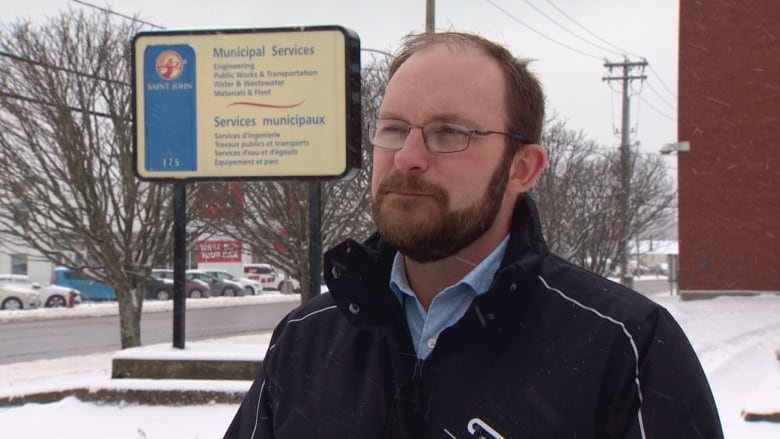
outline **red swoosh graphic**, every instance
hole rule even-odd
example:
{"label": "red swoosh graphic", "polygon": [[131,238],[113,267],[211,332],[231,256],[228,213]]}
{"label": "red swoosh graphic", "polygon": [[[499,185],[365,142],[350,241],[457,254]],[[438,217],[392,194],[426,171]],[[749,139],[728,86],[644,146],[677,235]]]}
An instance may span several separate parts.
{"label": "red swoosh graphic", "polygon": [[228,105],[229,106],[241,105],[244,106],[250,106],[268,108],[280,108],[284,109],[297,107],[305,102],[305,100],[298,103],[290,105],[277,105],[267,104],[255,102],[234,102]]}

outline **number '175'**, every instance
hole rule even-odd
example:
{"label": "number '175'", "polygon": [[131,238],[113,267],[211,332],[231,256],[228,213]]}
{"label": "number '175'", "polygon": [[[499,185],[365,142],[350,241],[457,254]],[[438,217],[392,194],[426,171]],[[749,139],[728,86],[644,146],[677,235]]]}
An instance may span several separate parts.
{"label": "number '175'", "polygon": [[169,158],[164,158],[162,159],[163,165],[163,167],[171,168],[172,167],[176,167],[180,166],[180,162],[179,158],[175,157],[167,157]]}

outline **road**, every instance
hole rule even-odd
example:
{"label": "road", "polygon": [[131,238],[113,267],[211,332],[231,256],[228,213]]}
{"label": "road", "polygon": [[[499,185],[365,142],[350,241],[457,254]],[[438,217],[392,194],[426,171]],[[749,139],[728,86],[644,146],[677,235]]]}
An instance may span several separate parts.
{"label": "road", "polygon": [[[119,350],[121,346],[119,336],[119,318],[115,315],[70,319],[46,319],[8,323],[0,323],[0,364],[55,358]],[[273,329],[279,320],[297,305],[297,301],[274,303],[242,303],[232,306],[188,309],[185,318],[185,342],[251,333]],[[173,312],[143,312],[141,327],[141,339],[143,345],[172,342]],[[669,285],[666,279],[640,279],[635,282],[634,288],[641,293],[648,294],[669,292]]]}
{"label": "road", "polygon": [[665,293],[669,294],[670,290],[670,286],[669,282],[667,278],[661,277],[657,279],[650,279],[645,277],[634,282],[634,289],[639,292],[645,295],[653,294],[658,293]]}
{"label": "road", "polygon": [[[118,350],[122,347],[119,338],[119,318],[115,315],[69,319],[50,319],[0,324],[0,364],[4,364]],[[239,306],[193,309],[187,310],[185,320],[185,340],[198,340],[250,333],[273,329],[282,317],[296,306],[299,302],[282,302],[283,303],[247,304]],[[145,312],[142,317],[141,338],[143,345],[172,342],[173,312]]]}

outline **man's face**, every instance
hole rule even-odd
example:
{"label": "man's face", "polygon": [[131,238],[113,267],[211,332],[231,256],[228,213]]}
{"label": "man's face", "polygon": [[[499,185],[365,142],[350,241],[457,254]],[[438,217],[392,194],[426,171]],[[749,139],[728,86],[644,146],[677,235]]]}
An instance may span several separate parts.
{"label": "man's face", "polygon": [[[397,173],[391,174],[381,182],[376,195],[372,199],[372,211],[380,232],[386,240],[397,246],[402,253],[419,262],[431,262],[454,254],[480,237],[491,227],[501,207],[508,174],[509,160],[497,166],[482,196],[469,205],[456,210],[451,207],[449,194],[444,188],[415,177],[404,177]],[[416,201],[409,199],[394,199],[393,194],[399,192],[422,194],[431,199],[425,202],[431,206],[418,205]],[[421,216],[415,221],[410,221],[410,216],[415,209],[428,212],[427,216]]]}
{"label": "man's face", "polygon": [[[460,152],[443,154],[429,151],[425,146],[421,130],[412,129],[402,149],[395,151],[375,147],[372,183],[372,211],[380,232],[387,241],[397,246],[402,253],[419,262],[430,262],[452,255],[476,241],[494,226],[496,216],[507,201],[505,190],[511,160],[505,155],[505,137],[501,135],[472,136],[469,148]],[[503,94],[505,86],[503,75],[496,62],[476,49],[459,47],[455,49],[441,45],[427,49],[414,55],[401,66],[389,83],[380,112],[380,118],[393,118],[418,126],[433,122],[453,122],[472,128],[505,131]]]}

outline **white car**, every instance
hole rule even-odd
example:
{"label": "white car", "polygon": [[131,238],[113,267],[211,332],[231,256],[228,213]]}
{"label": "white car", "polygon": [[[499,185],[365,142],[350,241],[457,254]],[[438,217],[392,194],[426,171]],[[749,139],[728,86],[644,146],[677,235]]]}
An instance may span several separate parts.
{"label": "white car", "polygon": [[[244,272],[249,279],[260,281],[266,290],[277,290],[286,293],[291,293],[300,291],[300,285],[297,280],[289,277],[275,267],[265,263],[244,264]],[[289,285],[289,288],[283,288],[281,287]]]}
{"label": "white car", "polygon": [[28,288],[14,285],[2,285],[0,288],[0,310],[8,310],[31,309],[40,307],[41,301],[39,294],[35,291]]}
{"label": "white car", "polygon": [[239,278],[224,270],[203,270],[203,271],[216,277],[221,280],[229,280],[241,284],[244,288],[247,295],[252,295],[261,294],[265,287],[260,281],[254,280],[247,277]]}
{"label": "white car", "polygon": [[36,282],[33,282],[27,275],[7,274],[0,274],[0,285],[5,286],[12,286],[37,292],[40,298],[41,304],[46,307],[72,307],[82,302],[81,294],[78,290],[58,285],[49,285],[43,286]]}

